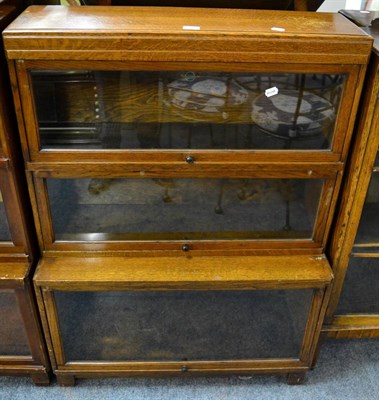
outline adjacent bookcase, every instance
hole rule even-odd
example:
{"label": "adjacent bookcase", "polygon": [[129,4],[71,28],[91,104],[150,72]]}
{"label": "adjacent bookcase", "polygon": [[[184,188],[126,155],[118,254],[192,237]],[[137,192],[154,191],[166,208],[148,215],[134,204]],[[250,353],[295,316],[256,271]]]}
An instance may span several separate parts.
{"label": "adjacent bookcase", "polygon": [[[0,374],[21,375],[30,375],[36,385],[45,385],[49,383],[49,363],[39,318],[31,279],[37,260],[38,248],[28,194],[20,147],[18,138],[17,125],[13,105],[6,60],[4,55],[4,48],[1,40],[0,45],[1,58],[0,63]],[[19,11],[17,7],[3,2],[0,6],[0,30],[4,29],[17,15]]]}
{"label": "adjacent bookcase", "polygon": [[[333,265],[335,277],[331,298],[324,327],[326,335],[333,338],[370,338],[379,337],[379,232],[378,228],[379,218],[379,158],[378,154],[379,138],[379,105],[378,101],[379,89],[379,37],[376,29],[368,27],[362,28],[375,38],[360,109],[359,122],[343,189],[340,209],[332,238],[330,250],[330,259]],[[358,20],[360,25],[369,24],[374,14],[362,14],[356,11],[347,10],[342,12],[353,20]]]}

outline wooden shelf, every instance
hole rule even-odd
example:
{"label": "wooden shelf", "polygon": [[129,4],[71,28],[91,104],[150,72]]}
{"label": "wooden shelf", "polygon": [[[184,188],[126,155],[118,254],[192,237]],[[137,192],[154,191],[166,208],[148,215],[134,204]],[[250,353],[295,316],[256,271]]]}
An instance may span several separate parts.
{"label": "wooden shelf", "polygon": [[73,290],[211,290],[293,289],[298,288],[323,288],[332,280],[332,273],[326,258],[319,256],[250,256],[236,257],[232,256],[194,257],[187,256],[179,257],[93,257],[89,258],[71,257],[49,257],[45,256],[40,262],[34,279],[38,286],[42,286],[50,289]]}
{"label": "wooden shelf", "polygon": [[20,262],[2,261],[0,256],[0,289],[6,288],[10,288],[23,287],[25,279],[29,271],[30,266],[29,262],[25,260],[25,262]]}

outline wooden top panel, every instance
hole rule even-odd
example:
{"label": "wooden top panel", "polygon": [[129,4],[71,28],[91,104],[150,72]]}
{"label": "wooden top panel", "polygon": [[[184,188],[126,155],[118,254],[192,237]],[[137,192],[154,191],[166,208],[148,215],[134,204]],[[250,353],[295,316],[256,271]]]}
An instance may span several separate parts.
{"label": "wooden top panel", "polygon": [[[372,39],[343,16],[337,14],[259,10],[215,9],[150,7],[95,7],[31,6],[4,31],[5,42],[9,58],[40,59],[70,59],[162,61],[228,61],[241,62],[245,61],[276,62],[280,59],[284,62],[303,63],[338,63],[343,54],[346,63],[366,63]],[[313,54],[312,60],[308,57]]]}
{"label": "wooden top panel", "polygon": [[339,13],[340,13],[360,27],[371,36],[374,38],[374,44],[373,49],[378,55],[379,53],[379,11],[372,11],[350,10],[340,10]]}
{"label": "wooden top panel", "polygon": [[196,257],[94,257],[90,258],[70,257],[45,257],[41,259],[34,279],[38,285],[53,289],[72,290],[183,290],[237,290],[260,289],[313,288],[323,287],[331,281],[332,275],[327,259],[321,256],[292,256]]}
{"label": "wooden top panel", "polygon": [[295,34],[332,35],[349,35],[364,36],[363,32],[339,15],[334,13],[315,13],[260,10],[218,9],[149,7],[76,7],[54,6],[31,6],[21,16],[8,27],[7,33],[18,31],[23,32],[31,31],[58,32],[105,32],[155,32],[186,33],[182,26],[200,26],[199,34],[213,31],[218,33],[233,32],[244,32],[249,35],[262,34],[272,34],[271,27],[284,28],[286,35]]}

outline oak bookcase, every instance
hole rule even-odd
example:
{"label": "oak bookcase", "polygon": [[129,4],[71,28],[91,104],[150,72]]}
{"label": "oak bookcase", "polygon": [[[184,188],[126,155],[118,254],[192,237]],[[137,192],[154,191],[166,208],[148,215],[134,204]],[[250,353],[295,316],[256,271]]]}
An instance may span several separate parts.
{"label": "oak bookcase", "polygon": [[273,11],[127,7],[34,7],[28,8],[4,33],[30,192],[42,255],[34,280],[53,369],[61,385],[73,385],[76,377],[104,376],[237,374],[268,373],[288,374],[289,383],[300,383],[312,363],[327,304],[332,273],[324,252],[335,211],[372,39],[340,15]]}

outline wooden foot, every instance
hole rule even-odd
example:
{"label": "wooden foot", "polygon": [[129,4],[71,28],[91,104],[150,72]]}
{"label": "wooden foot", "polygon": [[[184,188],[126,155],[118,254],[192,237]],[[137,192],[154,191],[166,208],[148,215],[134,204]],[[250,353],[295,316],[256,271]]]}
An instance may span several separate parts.
{"label": "wooden foot", "polygon": [[298,385],[303,383],[305,379],[305,372],[299,372],[297,373],[289,373],[287,376],[287,384],[290,385]]}
{"label": "wooden foot", "polygon": [[57,374],[57,381],[60,386],[74,386],[75,384],[75,376],[71,375],[63,374]]}
{"label": "wooden foot", "polygon": [[36,386],[46,386],[50,385],[50,377],[48,373],[46,372],[41,372],[39,373],[35,373],[31,374],[31,378],[33,382]]}

